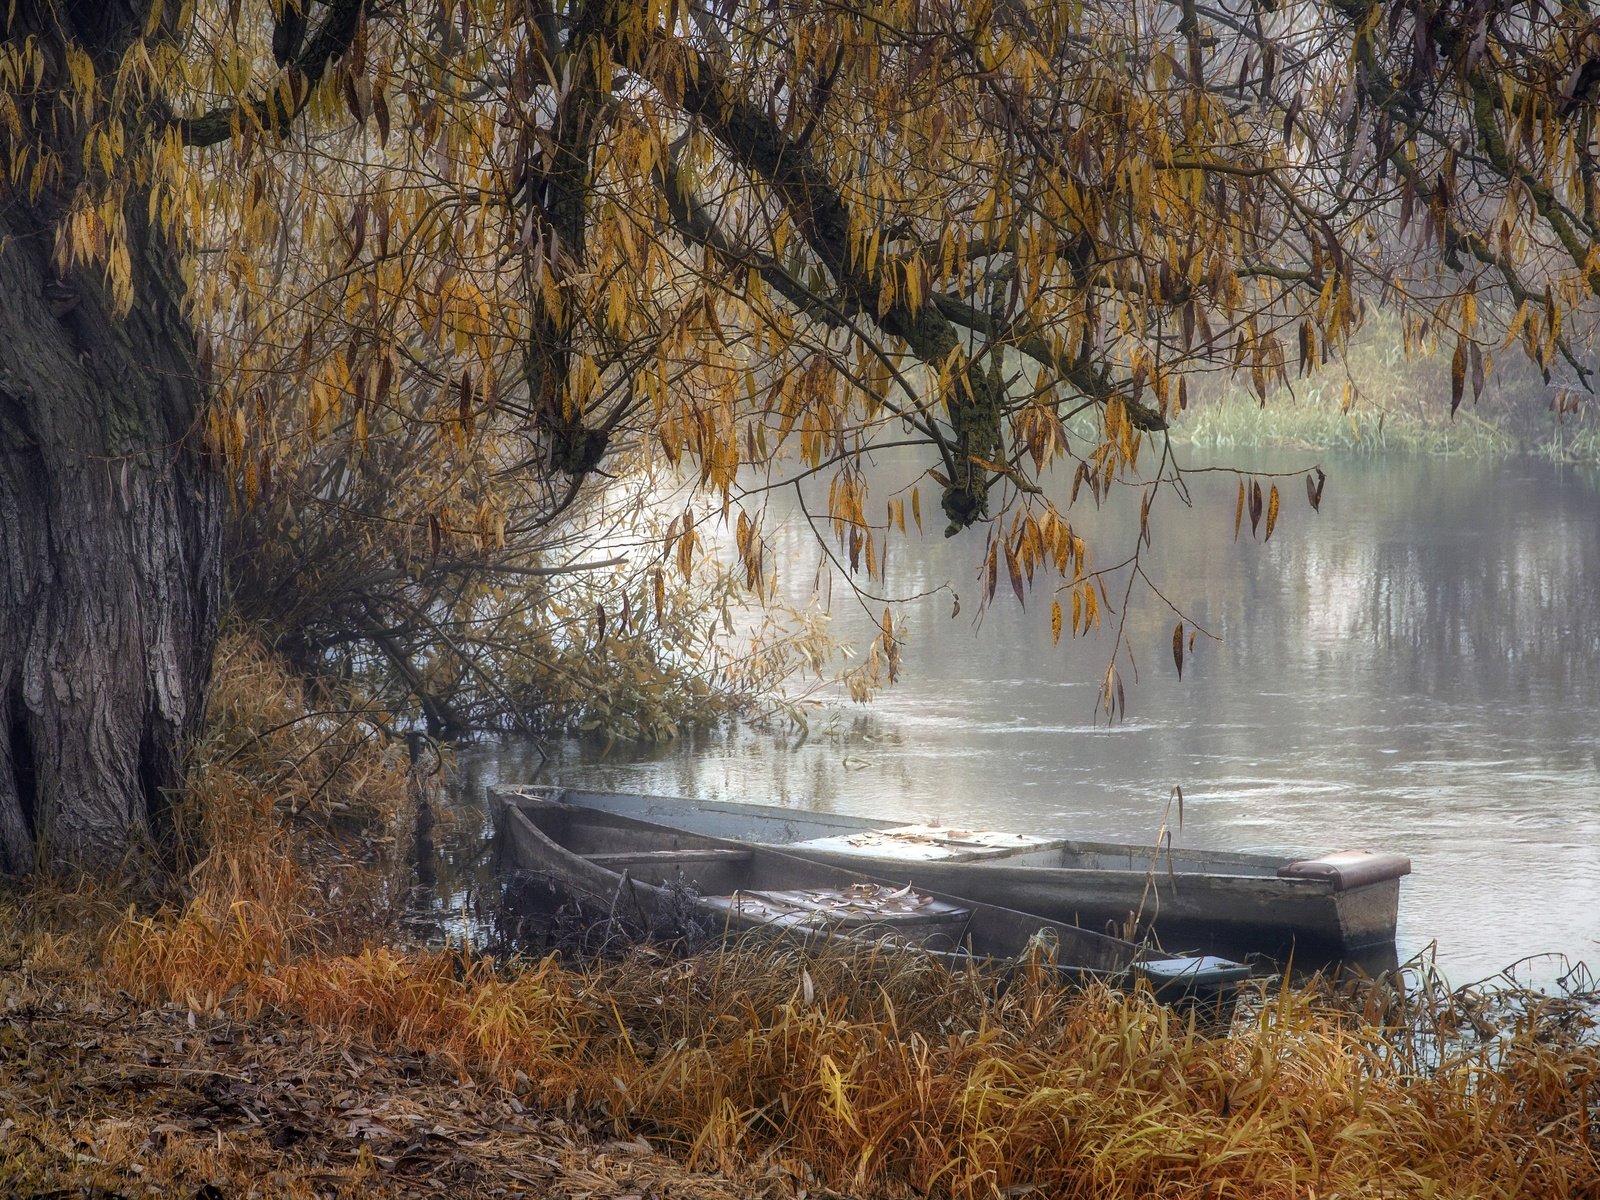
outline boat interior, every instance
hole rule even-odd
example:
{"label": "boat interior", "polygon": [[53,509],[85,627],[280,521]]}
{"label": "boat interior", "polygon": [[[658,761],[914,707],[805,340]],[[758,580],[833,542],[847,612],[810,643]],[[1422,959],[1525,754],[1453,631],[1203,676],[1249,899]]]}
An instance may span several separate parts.
{"label": "boat interior", "polygon": [[1078,840],[1062,836],[1039,836],[964,828],[944,823],[894,823],[843,814],[792,810],[728,801],[687,802],[677,798],[547,787],[530,787],[512,792],[533,800],[564,801],[583,808],[631,816],[700,834],[787,849],[825,851],[841,859],[897,858],[905,861],[1002,862],[1006,865],[1145,873],[1160,872],[1272,877],[1290,861],[1283,855]]}
{"label": "boat interior", "polygon": [[[1132,944],[1069,925],[986,904],[929,895],[913,887],[876,882],[839,867],[786,854],[764,846],[733,846],[717,838],[652,824],[640,824],[627,815],[527,798],[508,806],[513,824],[563,852],[570,869],[574,856],[615,882],[603,883],[592,874],[580,883],[591,892],[621,886],[621,877],[656,888],[689,885],[699,907],[724,914],[737,926],[850,934],[910,942],[954,955],[953,961],[994,956],[1014,957],[1041,937],[1062,972],[1121,973],[1135,966],[1160,985],[1181,980],[1185,986],[1216,986],[1248,974],[1248,968],[1222,960],[1206,960],[1199,968],[1190,960],[1143,954]],[[978,834],[977,844],[955,852],[1037,853],[1048,839]],[[917,826],[913,844],[926,847],[942,840]]]}
{"label": "boat interior", "polygon": [[971,916],[970,910],[917,893],[908,888],[895,889],[884,885],[866,883],[824,888],[782,890],[774,889],[742,889],[729,895],[701,896],[703,906],[739,917],[743,921],[784,928],[840,930],[846,932],[899,933],[920,941],[939,934],[953,944],[959,941],[962,929]]}
{"label": "boat interior", "polygon": [[1216,851],[1183,850],[1164,846],[1139,846],[1082,842],[1062,837],[1048,837],[924,824],[911,824],[896,827],[843,832],[786,843],[786,848],[826,853],[839,857],[917,862],[1003,863],[1016,866],[1135,872],[1161,872],[1275,876],[1284,861],[1274,857]]}
{"label": "boat interior", "polygon": [[518,808],[521,816],[558,846],[600,868],[655,887],[690,885],[702,906],[758,924],[795,929],[900,932],[919,941],[938,933],[957,938],[971,915],[969,909],[904,888],[856,880],[835,868],[753,848],[731,847],[679,831],[634,826],[605,813],[533,805]]}

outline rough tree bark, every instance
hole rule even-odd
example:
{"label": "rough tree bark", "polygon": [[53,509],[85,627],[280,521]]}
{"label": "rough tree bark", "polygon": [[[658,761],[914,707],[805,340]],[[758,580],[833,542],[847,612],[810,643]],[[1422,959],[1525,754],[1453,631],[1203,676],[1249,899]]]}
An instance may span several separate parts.
{"label": "rough tree bark", "polygon": [[[221,596],[221,471],[204,450],[200,426],[203,401],[192,330],[180,312],[181,282],[162,235],[146,226],[146,197],[131,195],[126,211],[133,258],[134,301],[127,316],[117,316],[95,270],[57,275],[51,252],[64,188],[30,197],[11,191],[0,205],[0,866],[9,871],[66,863],[98,868],[122,859],[153,829],[158,835],[173,791],[181,785],[184,741],[201,717]],[[31,35],[58,47],[68,38],[96,58],[103,75],[144,22],[143,3],[68,4],[20,0],[4,22],[7,37]],[[68,152],[73,122],[52,99],[49,77],[33,98],[36,144]]]}
{"label": "rough tree bark", "polygon": [[194,338],[182,318],[157,244],[147,244],[136,268],[138,296],[131,314],[118,320],[93,278],[54,279],[49,264],[49,238],[0,208],[0,525],[0,862],[11,871],[63,861],[95,866],[120,858],[139,836],[162,821],[171,791],[181,785],[183,742],[201,716],[221,594],[220,473],[203,448],[198,424],[203,398],[195,366]]}
{"label": "rough tree bark", "polygon": [[[202,717],[222,594],[222,464],[207,451],[201,425],[207,396],[198,372],[195,333],[183,312],[183,276],[166,233],[150,223],[148,195],[133,187],[123,208],[132,267],[133,299],[126,316],[118,315],[95,269],[59,274],[53,254],[56,226],[84,172],[99,169],[83,141],[85,113],[116,93],[124,53],[138,37],[177,37],[186,5],[138,0],[12,0],[0,9],[0,36],[44,48],[42,72],[23,97],[21,140],[0,138],[0,870],[69,863],[91,868],[124,859],[150,832],[160,840],[173,796],[182,785],[185,742]],[[325,0],[317,5],[262,5],[280,25],[273,44],[300,100],[286,108],[274,79],[258,97],[178,120],[153,96],[142,113],[127,111],[128,98],[146,94],[138,81],[120,100],[128,141],[173,131],[191,146],[215,145],[246,123],[285,131],[298,117],[327,68],[349,50],[365,15],[365,0]],[[52,154],[65,173],[35,195],[9,163],[15,154]],[[92,61],[98,91],[91,100],[72,92],[68,49]]]}

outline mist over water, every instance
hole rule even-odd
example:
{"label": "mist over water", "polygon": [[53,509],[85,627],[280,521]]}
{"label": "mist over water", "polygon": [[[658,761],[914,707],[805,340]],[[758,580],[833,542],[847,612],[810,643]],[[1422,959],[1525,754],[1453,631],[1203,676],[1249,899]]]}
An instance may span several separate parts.
{"label": "mist over water", "polygon": [[[1236,477],[1192,474],[1192,508],[1168,492],[1156,502],[1145,568],[1185,616],[1221,640],[1199,637],[1178,681],[1170,654],[1174,614],[1160,598],[1136,589],[1126,628],[1137,671],[1123,657],[1129,716],[1108,726],[1095,701],[1112,646],[1108,633],[1051,645],[1048,591],[1036,588],[1023,612],[1005,583],[979,623],[981,534],[945,540],[938,528],[890,552],[889,593],[933,593],[904,607],[909,633],[902,681],[869,707],[837,705],[813,715],[809,731],[727,731],[697,736],[640,756],[555,742],[540,780],[1122,840],[1152,840],[1165,824],[1187,846],[1319,852],[1356,846],[1403,851],[1415,870],[1403,885],[1398,947],[1403,958],[1436,941],[1439,964],[1457,984],[1488,976],[1531,953],[1551,951],[1600,965],[1600,491],[1593,475],[1535,462],[1320,459],[1329,476],[1319,515],[1308,508],[1301,478],[1279,479],[1283,511],[1270,544],[1233,535]],[[1105,567],[1134,547],[1138,495],[1116,497],[1098,514],[1084,500],[1070,513]],[[787,596],[798,603],[810,593],[820,552],[802,518],[792,512],[774,539]],[[530,747],[506,746],[463,755],[463,789],[530,779],[540,760]],[[832,581],[835,627],[864,646],[883,606],[858,606],[843,579]],[[1227,457],[1254,471],[1297,471],[1319,461],[1306,453]],[[873,491],[875,507],[910,474],[909,464],[885,463]],[[1560,970],[1546,960],[1521,976],[1548,983]],[[938,509],[933,489],[923,485],[924,521]],[[1182,828],[1170,796],[1183,788]]]}

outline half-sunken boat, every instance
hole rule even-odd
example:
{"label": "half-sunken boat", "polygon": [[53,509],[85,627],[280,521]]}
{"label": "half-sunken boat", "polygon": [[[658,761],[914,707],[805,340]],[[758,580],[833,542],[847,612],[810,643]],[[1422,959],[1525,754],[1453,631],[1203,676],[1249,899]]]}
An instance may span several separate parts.
{"label": "half-sunken boat", "polygon": [[982,831],[749,804],[546,787],[496,788],[503,800],[530,797],[645,820],[692,834],[782,849],[789,854],[1066,923],[1141,939],[1152,934],[1165,946],[1235,956],[1258,952],[1309,967],[1336,959],[1377,961],[1393,951],[1400,879],[1412,870],[1408,857],[1394,853],[1352,851],[1302,858],[1238,852],[1084,841],[1063,837]]}
{"label": "half-sunken boat", "polygon": [[[1067,976],[1123,981],[1145,978],[1161,996],[1203,1000],[1228,997],[1251,970],[1243,964],[1211,956],[1172,956],[1082,928],[987,903],[932,892],[759,846],[727,841],[600,810],[560,803],[560,793],[497,791],[491,794],[504,867],[548,886],[553,899],[570,900],[650,926],[678,919],[687,903],[722,937],[734,938],[756,931],[806,939],[865,938],[913,945],[954,960],[1019,961],[1047,945],[1052,968]],[[540,889],[518,889],[524,898]]]}

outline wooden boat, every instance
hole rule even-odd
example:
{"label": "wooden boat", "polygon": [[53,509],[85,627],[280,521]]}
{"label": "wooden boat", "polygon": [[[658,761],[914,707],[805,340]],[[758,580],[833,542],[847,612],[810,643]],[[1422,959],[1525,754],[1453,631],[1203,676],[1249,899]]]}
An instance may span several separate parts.
{"label": "wooden boat", "polygon": [[1383,967],[1393,955],[1400,878],[1410,872],[1410,860],[1401,854],[1353,851],[1310,858],[1080,841],[1059,837],[977,831],[749,804],[542,787],[497,789],[500,797],[541,797],[600,812],[628,815],[691,833],[775,847],[794,855],[1095,929],[1106,929],[1130,937],[1154,934],[1164,946],[1235,956],[1258,952],[1309,967],[1339,959]]}
{"label": "wooden boat", "polygon": [[701,835],[594,808],[562,804],[558,794],[495,791],[494,814],[505,865],[551,886],[554,897],[579,899],[607,912],[633,915],[646,925],[678,916],[686,903],[725,937],[759,930],[806,938],[865,938],[899,940],[951,958],[1018,959],[1041,945],[1050,945],[1056,971],[1113,980],[1145,978],[1160,993],[1200,999],[1226,998],[1251,971],[1246,965],[1219,958],[1164,955],[1127,941],[990,904],[917,889],[759,846]]}

